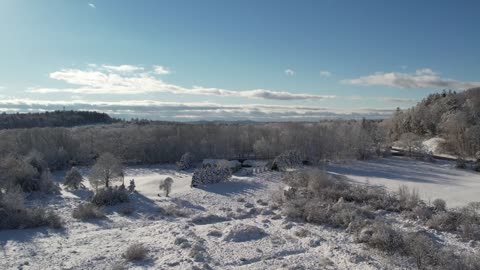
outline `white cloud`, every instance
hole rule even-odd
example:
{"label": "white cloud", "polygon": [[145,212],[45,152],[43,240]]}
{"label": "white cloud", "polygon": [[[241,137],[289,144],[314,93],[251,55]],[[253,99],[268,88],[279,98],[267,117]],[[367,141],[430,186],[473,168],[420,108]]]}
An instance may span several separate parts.
{"label": "white cloud", "polygon": [[332,73],[329,71],[324,70],[320,71],[320,76],[324,77],[328,77],[332,76]]}
{"label": "white cloud", "polygon": [[288,76],[294,76],[295,75],[295,71],[291,69],[287,69],[283,72]]}
{"label": "white cloud", "polygon": [[88,7],[89,5],[90,7],[95,9],[96,8],[95,4],[91,3],[88,3]]}
{"label": "white cloud", "polygon": [[[130,65],[121,65],[117,66],[107,65],[103,65],[103,69],[104,68],[108,70],[122,72],[131,72],[136,71],[143,70],[143,67],[141,67]],[[96,65],[94,66],[90,66],[92,67],[96,67]]]}
{"label": "white cloud", "polygon": [[94,110],[108,113],[115,117],[131,118],[134,117],[144,117],[152,119],[165,119],[181,121],[204,120],[245,120],[270,121],[288,121],[292,120],[303,121],[323,119],[337,119],[341,118],[346,119],[366,117],[373,118],[385,118],[392,114],[393,109],[373,109],[369,108],[347,109],[324,108],[320,107],[255,104],[224,105],[213,103],[189,103],[163,102],[151,100],[131,100],[110,102],[80,100],[62,101],[23,99],[5,99],[0,101],[0,111],[7,111],[30,112],[62,109],[64,106],[68,109],[81,110]]}
{"label": "white cloud", "polygon": [[27,91],[34,93],[58,93],[62,92],[78,94],[137,94],[159,92],[178,94],[188,94],[218,96],[224,96],[254,98],[277,100],[318,100],[335,98],[335,96],[327,95],[319,95],[298,93],[293,93],[282,91],[276,91],[263,89],[243,90],[231,90],[198,86],[187,88],[173,84],[167,83],[148,72],[133,72],[127,73],[118,71],[126,69],[121,66],[117,66],[115,70],[110,68],[109,72],[105,72],[101,69],[82,70],[76,69],[63,69],[50,74],[50,78],[64,82],[73,86],[66,88],[48,88],[42,87],[32,88]]}
{"label": "white cloud", "polygon": [[415,99],[411,98],[406,98],[388,97],[380,97],[375,99],[378,101],[383,102],[401,103],[414,103],[419,102]]}
{"label": "white cloud", "polygon": [[464,82],[447,78],[442,78],[435,72],[427,68],[425,69],[421,69],[412,74],[405,73],[391,72],[390,73],[380,72],[370,75],[361,77],[356,79],[346,80],[341,82],[353,85],[374,86],[385,86],[401,88],[420,88],[465,89],[476,87],[480,86],[480,82]]}
{"label": "white cloud", "polygon": [[162,75],[166,75],[171,73],[172,72],[168,69],[162,66],[154,66],[154,72],[157,74]]}

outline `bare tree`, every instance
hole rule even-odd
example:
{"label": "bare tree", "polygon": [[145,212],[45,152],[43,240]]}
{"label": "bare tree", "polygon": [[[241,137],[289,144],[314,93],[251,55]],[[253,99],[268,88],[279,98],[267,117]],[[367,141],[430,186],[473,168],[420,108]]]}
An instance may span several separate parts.
{"label": "bare tree", "polygon": [[113,154],[107,152],[100,156],[95,164],[92,168],[90,172],[90,176],[89,180],[92,185],[97,190],[100,185],[105,185],[106,188],[110,187],[111,183],[115,181],[120,181],[123,179],[124,173],[122,164],[120,160],[116,158]]}
{"label": "bare tree", "polygon": [[403,134],[402,134],[400,138],[400,146],[404,148],[408,151],[409,155],[412,155],[412,152],[416,150],[420,150],[421,146],[421,137],[413,133],[409,133],[411,132]]}

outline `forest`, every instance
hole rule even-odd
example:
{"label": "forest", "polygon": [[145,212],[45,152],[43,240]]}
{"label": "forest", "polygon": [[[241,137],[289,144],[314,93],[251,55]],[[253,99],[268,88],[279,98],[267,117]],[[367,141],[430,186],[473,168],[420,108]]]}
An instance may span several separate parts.
{"label": "forest", "polygon": [[22,113],[10,114],[4,113],[0,114],[0,129],[14,129],[23,128],[46,127],[70,127],[82,125],[103,124],[107,124],[119,121],[112,118],[105,113],[90,111],[54,111],[50,112],[48,111],[41,113]]}

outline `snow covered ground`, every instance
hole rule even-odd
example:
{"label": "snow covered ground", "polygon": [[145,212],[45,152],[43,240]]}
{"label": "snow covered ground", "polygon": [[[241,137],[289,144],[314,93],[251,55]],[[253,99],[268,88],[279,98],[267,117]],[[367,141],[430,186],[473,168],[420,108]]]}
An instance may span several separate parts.
{"label": "snow covered ground", "polygon": [[463,206],[472,201],[480,201],[480,173],[469,170],[455,169],[455,162],[438,160],[434,163],[419,161],[404,157],[390,157],[392,158],[364,161],[357,161],[346,163],[342,163],[330,164],[326,169],[330,172],[344,175],[354,181],[362,183],[368,183],[374,185],[382,185],[389,189],[394,191],[398,190],[399,186],[404,185],[418,190],[423,200],[427,201],[441,198],[447,201],[447,205],[451,207]]}
{"label": "snow covered ground", "polygon": [[[36,229],[0,231],[0,269],[110,269],[116,263],[122,263],[129,269],[362,269],[409,269],[409,264],[401,257],[391,257],[354,242],[353,237],[342,230],[285,220],[280,210],[273,207],[270,195],[281,187],[281,172],[264,172],[248,177],[234,177],[231,182],[218,184],[199,189],[190,189],[191,172],[177,172],[172,165],[130,167],[126,172],[126,180],[135,179],[138,193],[131,195],[131,204],[136,210],[131,216],[123,216],[117,212],[122,206],[106,208],[108,219],[89,222],[82,222],[71,218],[72,209],[91,195],[86,191],[75,192],[61,191],[63,195],[38,201],[54,207],[66,221],[65,230]],[[332,173],[344,174],[355,181],[382,184],[393,189],[402,184],[418,187],[421,193],[429,196],[446,198],[450,205],[460,205],[479,196],[480,174],[453,169],[451,163],[441,162],[431,164],[395,157],[381,160],[330,165],[327,170]],[[137,242],[144,243],[149,251],[148,260],[140,262],[125,262],[121,255],[129,245]],[[171,198],[159,197],[158,182],[168,176],[175,179]],[[438,234],[437,238],[465,249],[469,247],[449,234]],[[59,172],[55,177],[62,178]]]}

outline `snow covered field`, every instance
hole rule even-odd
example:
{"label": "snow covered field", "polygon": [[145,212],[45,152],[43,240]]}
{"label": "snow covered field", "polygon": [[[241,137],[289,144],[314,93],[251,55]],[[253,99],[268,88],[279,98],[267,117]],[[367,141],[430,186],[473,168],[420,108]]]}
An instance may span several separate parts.
{"label": "snow covered field", "polygon": [[401,185],[405,185],[411,188],[416,188],[419,192],[422,199],[426,201],[432,201],[437,198],[441,198],[447,201],[447,205],[451,207],[463,206],[472,201],[480,201],[480,173],[475,172],[470,170],[456,169],[454,162],[438,160],[434,163],[413,160],[405,157],[392,157],[387,159],[372,160],[366,161],[358,161],[342,164],[331,164],[326,169],[330,172],[344,175],[354,181],[361,183],[368,183],[374,185],[381,185],[391,190],[396,191]]}
{"label": "snow covered field", "polygon": [[[38,201],[53,206],[66,221],[65,230],[36,229],[0,231],[0,269],[111,269],[112,265],[121,262],[129,269],[380,269],[404,269],[409,264],[399,257],[387,257],[381,253],[354,242],[353,237],[342,230],[285,220],[280,210],[273,207],[270,195],[281,187],[281,172],[266,172],[247,177],[234,177],[231,182],[218,184],[199,189],[190,189],[191,172],[177,172],[172,164],[155,166],[129,167],[126,172],[126,183],[133,178],[136,182],[138,193],[131,195],[131,204],[136,210],[131,216],[123,216],[117,212],[122,206],[106,208],[108,219],[89,222],[82,222],[71,218],[72,209],[88,197],[88,191],[76,192],[63,191],[61,196]],[[472,200],[480,200],[480,174],[454,169],[452,164],[447,162],[427,163],[395,157],[389,159],[341,164],[333,164],[327,167],[328,172],[343,174],[357,182],[384,185],[394,190],[401,184],[417,187],[424,198],[445,198],[451,206],[464,204]],[[148,260],[136,263],[126,262],[121,256],[129,245],[137,242],[144,243],[149,251]],[[173,177],[174,183],[171,198],[159,197],[158,182],[168,176]],[[449,233],[435,235],[440,240],[456,246],[459,250],[471,248]],[[401,228],[410,229],[419,225],[400,223]]]}

